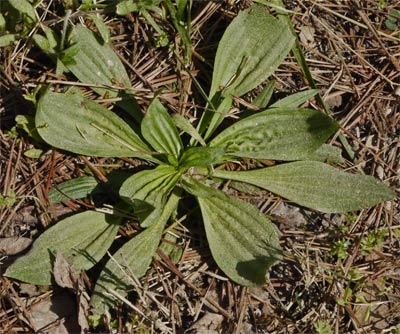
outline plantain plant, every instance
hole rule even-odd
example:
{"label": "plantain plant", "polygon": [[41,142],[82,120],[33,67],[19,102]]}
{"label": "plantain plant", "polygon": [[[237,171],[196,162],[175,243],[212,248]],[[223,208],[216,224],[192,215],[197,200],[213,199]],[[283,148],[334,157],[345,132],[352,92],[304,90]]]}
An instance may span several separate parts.
{"label": "plantain plant", "polygon": [[[227,28],[219,44],[216,56],[212,81],[206,110],[196,128],[182,115],[170,115],[159,99],[153,98],[143,118],[135,117],[141,126],[133,127],[107,108],[87,98],[79,91],[73,90],[62,93],[47,89],[38,100],[35,122],[37,130],[43,140],[54,147],[79,154],[103,157],[132,157],[148,161],[151,168],[137,172],[126,178],[119,190],[119,197],[133,210],[143,230],[115,252],[106,264],[96,283],[91,302],[95,312],[102,313],[113,304],[117,295],[125,295],[132,285],[130,277],[140,278],[145,274],[155,254],[167,225],[177,217],[178,204],[184,193],[194,196],[200,208],[211,253],[220,269],[233,281],[246,286],[260,285],[264,283],[267,270],[282,257],[278,231],[272,222],[253,205],[228,195],[216,186],[222,179],[238,181],[271,191],[294,203],[326,213],[346,212],[369,207],[394,197],[394,192],[383,183],[370,176],[346,173],[326,163],[340,161],[340,149],[324,143],[339,129],[338,122],[316,110],[297,107],[316,93],[312,90],[289,96],[267,107],[273,86],[268,83],[253,103],[263,111],[243,113],[247,116],[221,130],[221,123],[229,114],[234,96],[242,96],[264,82],[280,65],[291,49],[295,38],[286,24],[276,19],[258,5],[241,12]],[[7,270],[6,276],[43,286],[52,283],[52,268],[55,255],[60,252],[76,270],[86,270],[94,266],[106,253],[115,239],[122,220],[116,215],[95,211],[85,211],[62,220],[42,234],[35,242],[29,253],[15,261]],[[87,28],[77,25],[70,40],[76,45],[72,58],[64,65],[83,82],[96,84],[96,92],[104,95],[104,90],[114,92],[112,96],[118,96],[111,86],[118,86],[129,91],[130,84],[122,65],[106,43],[100,43]],[[276,166],[244,171],[230,171],[225,168],[227,162],[235,162],[245,158],[276,160]],[[79,180],[75,196],[86,196],[96,184],[93,178]],[[93,52],[88,52],[81,40],[90,41]],[[68,194],[72,183],[59,186]],[[190,135],[191,140],[185,140],[184,133]]]}

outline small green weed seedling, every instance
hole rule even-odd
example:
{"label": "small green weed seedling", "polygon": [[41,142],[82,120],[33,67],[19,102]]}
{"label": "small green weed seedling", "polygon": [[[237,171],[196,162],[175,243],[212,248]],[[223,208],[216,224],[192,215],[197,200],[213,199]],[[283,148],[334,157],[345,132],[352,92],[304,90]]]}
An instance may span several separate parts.
{"label": "small green weed seedling", "polygon": [[[212,184],[216,178],[241,182],[271,191],[297,204],[327,213],[346,212],[368,207],[394,197],[394,192],[381,182],[372,177],[346,173],[323,162],[340,160],[340,149],[324,144],[338,128],[338,123],[317,110],[297,108],[316,91],[308,91],[285,98],[267,108],[272,87],[269,83],[254,103],[264,111],[251,113],[223,130],[219,127],[230,112],[234,96],[242,96],[264,82],[278,67],[292,48],[294,37],[286,23],[279,21],[258,5],[240,13],[227,28],[218,46],[207,108],[196,129],[185,117],[178,115],[171,116],[156,97],[151,103],[142,119],[136,112],[137,129],[103,106],[85,97],[76,89],[60,94],[47,89],[38,100],[35,122],[37,130],[43,140],[54,147],[79,154],[106,157],[131,157],[147,160],[154,168],[140,171],[126,178],[119,190],[119,197],[132,208],[143,230],[114,253],[97,280],[91,302],[95,312],[102,313],[115,301],[117,295],[125,295],[133,285],[129,277],[141,278],[145,274],[155,254],[167,225],[177,217],[178,204],[184,192],[194,196],[199,204],[211,253],[220,269],[235,282],[247,286],[264,284],[267,270],[282,257],[278,232],[273,223],[253,205],[227,195]],[[7,269],[6,276],[40,285],[52,284],[53,259],[59,252],[77,270],[89,270],[104,256],[116,237],[121,221],[119,216],[96,211],[87,211],[64,219],[43,233],[35,242],[30,252],[17,260]],[[92,32],[81,25],[76,25],[69,39],[73,48],[63,65],[83,82],[93,84],[95,93],[118,97],[122,87],[128,93],[131,85],[122,65],[108,44],[97,40]],[[226,162],[234,162],[244,158],[277,160],[281,162],[272,167],[243,171],[230,171],[222,168]],[[85,197],[96,185],[96,180],[90,177],[60,185],[64,194],[70,193],[75,197]],[[191,140],[186,142],[179,132],[190,134]]]}

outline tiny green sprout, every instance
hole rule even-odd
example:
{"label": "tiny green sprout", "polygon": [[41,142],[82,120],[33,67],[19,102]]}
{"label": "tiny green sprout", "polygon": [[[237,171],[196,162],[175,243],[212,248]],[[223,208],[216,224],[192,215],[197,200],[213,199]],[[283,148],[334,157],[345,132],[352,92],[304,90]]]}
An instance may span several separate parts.
{"label": "tiny green sprout", "polygon": [[335,257],[339,260],[342,261],[346,259],[348,255],[348,249],[349,249],[351,245],[351,241],[343,239],[340,240],[336,241],[332,244],[332,245],[329,252],[330,255]]}
{"label": "tiny green sprout", "polygon": [[[327,163],[341,160],[340,149],[324,143],[339,130],[339,123],[320,111],[299,106],[316,94],[313,89],[280,100],[278,104],[269,105],[271,85],[256,102],[263,104],[257,112],[251,113],[226,127],[225,118],[229,116],[235,97],[243,96],[265,82],[281,64],[293,46],[295,38],[287,23],[277,19],[260,6],[254,6],[239,13],[226,30],[217,49],[210,90],[204,112],[196,127],[182,115],[173,117],[155,95],[143,116],[131,93],[132,85],[124,66],[109,44],[99,42],[99,37],[81,24],[76,24],[67,40],[70,52],[67,59],[55,54],[68,70],[100,96],[123,99],[115,104],[126,111],[125,119],[76,90],[55,93],[50,87],[42,92],[36,107],[35,124],[40,137],[47,143],[56,148],[88,156],[134,158],[144,162],[145,169],[134,172],[130,169],[119,175],[107,174],[108,182],[84,179],[58,186],[62,196],[51,195],[60,200],[94,195],[95,189],[118,195],[112,198],[112,209],[87,210],[63,219],[43,233],[35,242],[30,252],[16,260],[6,271],[5,276],[40,285],[52,284],[53,260],[58,251],[78,271],[90,269],[106,255],[127,217],[135,219],[140,225],[138,233],[114,252],[97,279],[91,300],[94,314],[104,314],[122,296],[126,296],[137,280],[145,275],[160,246],[159,256],[179,257],[179,248],[166,247],[165,242],[177,243],[168,233],[195,209],[201,213],[207,240],[213,259],[222,272],[233,281],[244,286],[259,286],[265,284],[267,273],[282,257],[278,231],[274,223],[254,205],[227,194],[221,184],[227,180],[272,192],[298,205],[325,213],[341,213],[360,210],[394,198],[395,194],[389,187],[372,177],[347,173]],[[331,254],[341,260],[346,259],[350,241],[340,240],[332,245]],[[276,160],[271,168],[256,162],[246,170],[227,170],[228,165],[240,165],[250,159],[257,161]],[[193,197],[197,203],[187,212],[182,212],[181,198]],[[186,3],[177,9],[176,17],[182,17]],[[118,3],[129,6],[137,4],[131,0]]]}
{"label": "tiny green sprout", "polygon": [[88,318],[89,325],[93,328],[95,328],[101,325],[102,321],[102,316],[98,314],[92,314],[94,315],[89,315]]}
{"label": "tiny green sprout", "polygon": [[324,320],[317,320],[314,325],[314,328],[317,334],[332,334],[333,332],[333,330],[329,323]]}
{"label": "tiny green sprout", "polygon": [[380,10],[382,10],[386,8],[387,4],[387,0],[377,0],[378,4],[377,2],[377,8]]}
{"label": "tiny green sprout", "polygon": [[0,194],[0,207],[3,206],[10,208],[14,206],[16,202],[17,199],[16,194],[13,189],[9,189],[6,195]]}
{"label": "tiny green sprout", "polygon": [[360,246],[361,251],[366,255],[371,253],[374,248],[376,248],[381,249],[388,232],[387,231],[386,229],[379,229],[381,230],[376,230],[369,232],[366,236],[361,239]]}
{"label": "tiny green sprout", "polygon": [[14,126],[9,130],[6,130],[5,133],[5,135],[12,139],[14,139],[18,137],[18,133],[17,128],[18,127]]}
{"label": "tiny green sprout", "polygon": [[23,152],[24,156],[25,156],[32,159],[37,159],[41,157],[43,153],[44,152],[40,149],[30,149]]}
{"label": "tiny green sprout", "polygon": [[347,279],[350,281],[354,282],[359,281],[363,279],[363,275],[362,275],[357,267],[355,267],[350,270],[347,276]]}
{"label": "tiny green sprout", "polygon": [[390,9],[388,13],[388,15],[385,21],[385,24],[386,28],[392,31],[394,31],[398,29],[399,27],[400,15],[400,11],[395,9]]}

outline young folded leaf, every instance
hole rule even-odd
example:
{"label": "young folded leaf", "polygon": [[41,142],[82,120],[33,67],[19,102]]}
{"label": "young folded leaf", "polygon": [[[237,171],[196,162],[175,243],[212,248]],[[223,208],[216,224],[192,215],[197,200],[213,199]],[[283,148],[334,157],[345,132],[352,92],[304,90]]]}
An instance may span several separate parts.
{"label": "young folded leaf", "polygon": [[[209,116],[211,116],[210,120],[208,122],[206,117],[201,119],[200,126],[207,124],[207,129],[204,135],[204,139],[207,140],[215,131],[222,122],[224,118],[229,112],[232,106],[233,100],[231,97],[225,97],[219,103],[217,108],[213,114]],[[203,133],[203,131],[200,132]]]}
{"label": "young folded leaf", "polygon": [[267,168],[250,171],[236,172],[217,170],[213,171],[213,176],[228,179],[245,182],[264,188],[298,204],[327,213],[334,213],[354,211],[370,207],[387,200],[391,200],[395,197],[395,193],[383,183],[373,177],[369,176],[349,174],[321,162],[309,161],[302,161],[289,163]]}
{"label": "young folded leaf", "polygon": [[270,108],[296,108],[300,106],[309,100],[318,93],[318,90],[314,89],[309,89],[311,90],[308,90],[290,95],[280,100],[279,100],[270,106]]}
{"label": "young folded leaf", "polygon": [[125,296],[132,285],[132,280],[129,276],[133,274],[136,279],[142,277],[146,272],[154,256],[166,223],[172,214],[176,210],[179,200],[179,196],[173,192],[170,198],[164,207],[160,215],[151,226],[132,239],[119,249],[107,263],[96,283],[91,302],[95,312],[102,314],[105,313],[108,308],[112,306],[116,299],[110,291],[114,291]]}
{"label": "young folded leaf", "polygon": [[13,278],[33,284],[42,285],[50,285],[52,282],[52,276],[53,262],[56,254],[60,252],[71,265],[78,271],[90,269],[93,266],[104,256],[114,239],[118,231],[119,225],[119,220],[115,217],[98,212],[92,211],[87,211],[67,218],[61,221],[43,233],[34,243],[33,247],[28,254],[17,259],[6,271],[5,276]]}
{"label": "young folded leaf", "polygon": [[204,140],[200,135],[198,132],[190,122],[190,121],[183,116],[177,113],[172,115],[172,118],[177,128],[185,132],[198,142],[203,146],[207,146]]}
{"label": "young folded leaf", "polygon": [[181,175],[174,167],[166,165],[161,165],[152,170],[144,170],[133,175],[124,182],[119,192],[121,198],[131,204],[134,209],[134,213],[139,217],[142,227],[147,227],[154,222],[154,218],[160,215],[167,200],[171,192],[175,186]]}
{"label": "young folded leaf", "polygon": [[171,117],[158,99],[154,99],[150,105],[142,122],[141,127],[142,135],[151,146],[158,152],[163,153],[168,155],[169,162],[174,165],[177,165],[178,159],[180,154],[183,149],[183,145],[179,135],[179,133]]}
{"label": "young folded leaf", "polygon": [[[267,107],[272,96],[275,86],[275,82],[273,81],[269,81],[251,103],[254,106],[260,109],[265,110]],[[260,111],[257,111],[251,108],[249,108],[246,110],[241,114],[242,118],[248,117],[256,114]]]}
{"label": "young folded leaf", "polygon": [[184,151],[181,158],[179,165],[182,167],[187,167],[206,166],[222,162],[225,152],[223,148],[217,147],[192,147]]}
{"label": "young folded leaf", "polygon": [[118,157],[134,157],[145,158],[151,161],[159,161],[150,155],[150,149],[140,138],[124,121],[111,111],[99,104],[84,97],[80,94],[69,94],[55,93],[48,91],[41,96],[38,104],[35,122],[39,135],[49,144],[55,147],[79,154],[90,155]]}
{"label": "young folded leaf", "polygon": [[252,286],[264,284],[266,271],[277,261],[281,258],[281,250],[277,231],[274,225],[255,207],[243,201],[230,197],[221,191],[204,185],[190,177],[185,177],[181,182],[186,191],[197,197],[202,213],[208,242],[214,259],[218,265],[233,281],[246,286]]}
{"label": "young folded leaf", "polygon": [[263,88],[262,90],[256,97],[252,102],[253,105],[257,107],[266,109],[272,96],[274,88],[275,88],[275,82],[273,81],[269,81]]}
{"label": "young folded leaf", "polygon": [[210,142],[210,147],[220,147],[224,148],[227,154],[239,157],[259,159],[292,160],[299,160],[317,150],[338,128],[338,124],[329,117],[315,110],[307,109],[270,109],[254,115],[237,122],[223,131]]}

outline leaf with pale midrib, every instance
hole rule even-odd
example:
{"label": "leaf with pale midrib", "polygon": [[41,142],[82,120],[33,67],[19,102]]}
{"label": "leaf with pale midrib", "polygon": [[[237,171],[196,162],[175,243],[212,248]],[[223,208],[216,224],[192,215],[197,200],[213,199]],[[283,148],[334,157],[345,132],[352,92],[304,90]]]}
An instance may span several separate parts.
{"label": "leaf with pale midrib", "polygon": [[151,154],[151,150],[132,129],[119,117],[114,113],[103,106],[82,96],[81,94],[77,93],[64,94],[47,91],[40,99],[38,104],[35,122],[39,135],[49,144],[57,148],[63,149],[74,153],[107,157],[138,157],[147,159],[153,161],[158,161]]}
{"label": "leaf with pale midrib", "polygon": [[307,156],[311,156],[338,128],[338,124],[329,117],[315,110],[309,109],[282,109],[274,108],[248,117],[237,122],[223,131],[210,142],[210,147],[220,147],[224,148],[227,154],[239,157],[259,159],[269,159],[290,161],[291,160],[300,160]]}
{"label": "leaf with pale midrib", "polygon": [[213,175],[217,177],[250,183],[275,193],[298,204],[327,213],[347,212],[370,207],[387,200],[392,200],[395,196],[394,191],[378,180],[371,176],[350,174],[320,162],[310,161],[302,161],[289,163],[267,168],[250,171],[234,172],[218,170],[214,171]]}
{"label": "leaf with pale midrib", "polygon": [[92,211],[87,211],[67,218],[59,222],[54,226],[44,232],[34,243],[32,248],[29,253],[22,257],[17,259],[7,270],[5,275],[28,283],[40,285],[50,285],[52,282],[52,270],[55,253],[60,252],[71,265],[77,270],[87,270],[94,266],[104,255],[111,245],[118,231],[119,225],[119,220],[115,217],[98,212]]}
{"label": "leaf with pale midrib", "polygon": [[136,279],[143,276],[147,271],[159,244],[160,239],[165,226],[172,213],[175,211],[179,201],[179,197],[176,193],[172,193],[168,201],[161,212],[160,216],[154,218],[154,221],[151,226],[123,245],[113,256],[107,263],[96,283],[91,302],[95,312],[103,314],[108,307],[113,306],[116,300],[110,292],[112,290],[124,296],[128,293],[129,288],[133,286],[132,281],[129,277],[132,273]]}
{"label": "leaf with pale midrib", "polygon": [[227,195],[221,191],[204,185],[190,177],[184,177],[182,184],[187,191],[197,197],[202,213],[208,242],[214,259],[218,265],[233,281],[246,286],[254,286],[264,284],[266,272],[281,256],[281,252],[277,230],[273,224],[255,207],[250,204]]}

